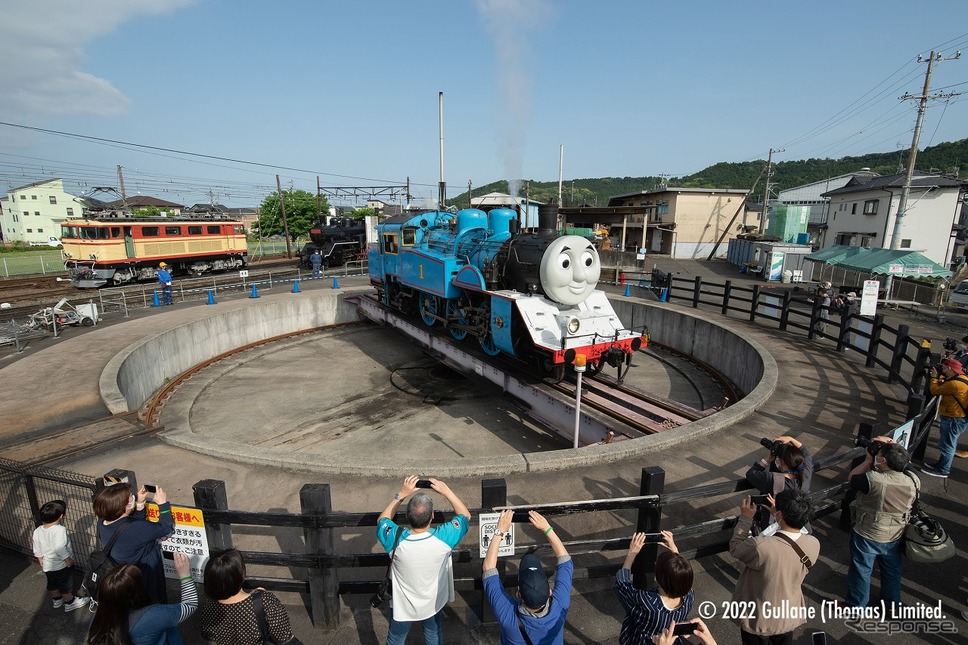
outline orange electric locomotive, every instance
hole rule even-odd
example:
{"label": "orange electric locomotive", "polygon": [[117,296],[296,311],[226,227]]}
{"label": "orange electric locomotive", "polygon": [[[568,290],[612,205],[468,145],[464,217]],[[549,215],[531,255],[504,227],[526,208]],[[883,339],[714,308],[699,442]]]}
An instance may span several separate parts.
{"label": "orange electric locomotive", "polygon": [[243,224],[237,221],[213,219],[178,219],[158,217],[75,220],[65,222],[62,227],[63,254],[72,285],[81,288],[91,288],[154,279],[159,262],[164,261],[173,273],[199,275],[209,272],[237,269],[247,265],[247,246]]}

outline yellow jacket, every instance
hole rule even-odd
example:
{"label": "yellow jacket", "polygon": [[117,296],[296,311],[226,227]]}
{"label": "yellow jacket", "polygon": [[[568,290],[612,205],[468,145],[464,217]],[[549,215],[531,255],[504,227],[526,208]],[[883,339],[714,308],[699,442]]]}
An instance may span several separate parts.
{"label": "yellow jacket", "polygon": [[932,378],[929,387],[932,395],[942,395],[939,408],[939,415],[946,417],[967,417],[964,408],[968,408],[968,377],[959,375],[958,377],[948,380],[941,378]]}

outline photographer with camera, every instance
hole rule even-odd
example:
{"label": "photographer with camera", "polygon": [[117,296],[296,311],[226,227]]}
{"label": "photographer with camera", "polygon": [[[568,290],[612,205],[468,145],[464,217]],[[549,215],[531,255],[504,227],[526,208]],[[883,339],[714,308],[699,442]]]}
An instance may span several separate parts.
{"label": "photographer with camera", "polygon": [[[772,439],[763,438],[759,441],[767,450],[767,454],[752,465],[745,475],[746,480],[763,495],[778,495],[782,490],[797,489],[809,493],[813,472],[813,456],[809,448],[792,437],[784,435]],[[754,534],[758,534],[772,524],[772,517],[768,509],[762,505],[758,505],[753,524]]]}
{"label": "photographer with camera", "polygon": [[938,461],[932,465],[925,464],[920,468],[921,472],[932,477],[947,478],[950,472],[951,465],[956,451],[959,437],[968,425],[968,380],[965,376],[963,366],[957,359],[947,358],[942,361],[940,366],[931,367],[929,389],[931,395],[942,397],[939,405],[940,433],[938,444],[939,456]]}
{"label": "photographer with camera", "polygon": [[899,603],[902,571],[903,534],[921,482],[911,472],[904,472],[909,463],[909,452],[890,438],[881,436],[865,444],[865,461],[850,471],[848,478],[850,489],[857,493],[851,505],[853,524],[850,542],[850,563],[848,572],[846,606],[867,608],[869,598],[871,578],[875,561],[880,561],[880,598],[887,603]]}
{"label": "photographer with camera", "polygon": [[[463,503],[444,482],[433,478],[426,480],[411,475],[405,479],[401,488],[378,518],[377,537],[387,553],[395,552],[391,567],[392,591],[392,605],[387,645],[403,645],[413,622],[422,622],[426,643],[442,643],[441,612],[444,606],[453,596],[453,575],[451,563],[451,552],[468,531],[470,513]],[[423,492],[415,493],[418,488],[427,488],[443,496],[454,507],[455,517],[447,523],[431,528],[434,511],[432,499]],[[400,527],[393,520],[401,502],[413,494],[405,511],[410,528]]]}

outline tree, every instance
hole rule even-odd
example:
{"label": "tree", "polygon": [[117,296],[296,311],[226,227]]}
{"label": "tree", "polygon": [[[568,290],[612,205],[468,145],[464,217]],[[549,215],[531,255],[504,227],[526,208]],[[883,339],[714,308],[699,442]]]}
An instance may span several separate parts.
{"label": "tree", "polygon": [[375,215],[376,213],[375,209],[367,207],[357,208],[348,214],[349,217],[355,220],[362,220],[366,217]]}
{"label": "tree", "polygon": [[[329,205],[325,197],[318,201],[316,195],[303,190],[289,190],[283,191],[289,236],[294,242],[298,237],[306,235],[311,228],[318,223],[318,212],[328,213]],[[260,206],[259,217],[254,227],[261,237],[265,237],[284,233],[278,193],[272,193],[265,198]]]}
{"label": "tree", "polygon": [[161,216],[161,211],[158,207],[151,205],[153,206],[148,206],[142,209],[137,209],[130,212],[133,217],[157,217]]}

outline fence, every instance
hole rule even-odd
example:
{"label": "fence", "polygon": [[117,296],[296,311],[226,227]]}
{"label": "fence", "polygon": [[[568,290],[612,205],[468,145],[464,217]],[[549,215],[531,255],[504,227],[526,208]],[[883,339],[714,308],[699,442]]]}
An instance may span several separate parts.
{"label": "fence", "polygon": [[63,257],[60,251],[45,251],[39,252],[5,253],[0,255],[0,273],[3,277],[37,275],[66,275]]}

